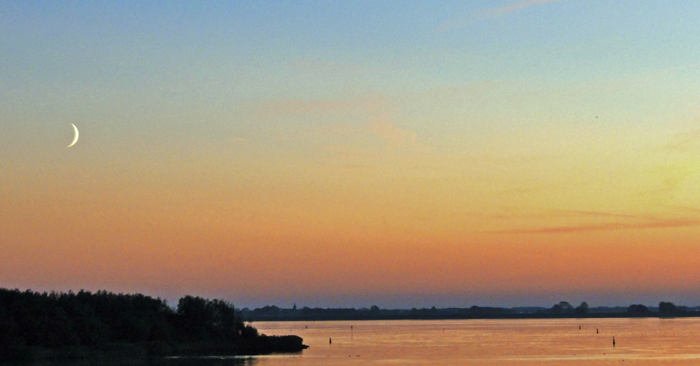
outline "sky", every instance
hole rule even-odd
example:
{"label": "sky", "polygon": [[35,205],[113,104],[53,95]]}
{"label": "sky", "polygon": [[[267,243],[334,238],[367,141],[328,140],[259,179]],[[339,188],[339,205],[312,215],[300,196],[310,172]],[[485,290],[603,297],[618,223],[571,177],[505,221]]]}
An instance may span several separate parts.
{"label": "sky", "polygon": [[[700,2],[689,0],[666,2],[646,0],[278,1],[89,1],[0,1],[0,287],[39,291],[98,290],[147,294],[174,301],[187,294],[229,300],[237,306],[381,307],[386,308],[551,305],[562,300],[594,306],[668,302],[700,306],[700,26]],[[80,130],[79,140],[71,148],[73,124]]]}

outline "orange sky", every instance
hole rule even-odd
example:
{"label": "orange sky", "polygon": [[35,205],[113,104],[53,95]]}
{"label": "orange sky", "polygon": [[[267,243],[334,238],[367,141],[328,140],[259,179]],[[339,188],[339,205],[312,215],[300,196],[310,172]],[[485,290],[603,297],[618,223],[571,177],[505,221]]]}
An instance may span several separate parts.
{"label": "orange sky", "polygon": [[[698,56],[695,3],[678,2],[662,11],[641,7],[632,12],[622,4],[563,1],[476,3],[413,10],[414,16],[400,16],[403,4],[388,2],[375,8],[330,6],[324,11],[309,4],[227,5],[219,9],[185,2],[182,9],[135,8],[131,5],[82,4],[72,7],[53,4],[0,4],[0,48],[12,56],[0,76],[0,162],[0,287],[42,290],[97,289],[144,293],[173,300],[186,294],[225,298],[240,306],[348,306],[415,307],[549,305],[562,300],[594,306],[667,302],[700,305],[700,133]],[[81,130],[78,144],[69,148],[73,123]]]}

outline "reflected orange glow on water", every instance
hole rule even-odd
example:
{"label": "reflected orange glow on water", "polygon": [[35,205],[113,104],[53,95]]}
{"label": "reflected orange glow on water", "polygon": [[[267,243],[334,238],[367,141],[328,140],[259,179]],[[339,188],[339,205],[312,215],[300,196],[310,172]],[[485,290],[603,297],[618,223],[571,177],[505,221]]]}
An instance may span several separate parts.
{"label": "reflected orange glow on water", "polygon": [[[624,360],[625,364],[644,365],[694,365],[700,363],[700,345],[695,341],[700,331],[700,319],[653,319],[473,320],[415,321],[349,321],[327,322],[262,322],[254,324],[261,332],[270,335],[297,334],[311,347],[298,355],[258,358],[255,365],[277,365],[298,364],[319,365],[382,364],[441,365],[605,365]],[[612,345],[613,335],[617,346]]]}

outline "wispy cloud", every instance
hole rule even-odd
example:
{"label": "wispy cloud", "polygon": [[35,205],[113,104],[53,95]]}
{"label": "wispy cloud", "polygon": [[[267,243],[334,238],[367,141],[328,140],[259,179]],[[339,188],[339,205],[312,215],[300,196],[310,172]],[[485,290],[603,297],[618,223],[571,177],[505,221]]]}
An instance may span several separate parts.
{"label": "wispy cloud", "polygon": [[386,97],[382,96],[368,96],[367,98],[359,99],[271,99],[257,105],[251,110],[255,115],[262,118],[283,118],[295,115],[307,115],[319,113],[339,113],[340,111],[351,112],[368,112],[373,113],[386,103]]}
{"label": "wispy cloud", "polygon": [[610,213],[606,212],[594,211],[569,210],[568,210],[552,210],[552,213],[557,214],[578,216],[601,217],[621,218],[632,219],[636,219],[641,217],[635,215],[621,214]]}
{"label": "wispy cloud", "polygon": [[497,18],[533,6],[548,3],[557,2],[562,0],[524,0],[509,5],[465,13],[454,17],[437,28],[438,31],[443,31],[460,28],[466,26],[475,22]]}
{"label": "wispy cloud", "polygon": [[637,220],[641,219],[648,220],[657,220],[659,219],[651,216],[643,216],[617,213],[613,213],[598,211],[570,210],[553,210],[549,209],[532,212],[522,212],[519,210],[509,207],[503,207],[504,213],[490,216],[493,218],[500,219],[538,219],[554,219],[568,217],[580,218],[584,217],[593,218],[614,218],[630,220]]}
{"label": "wispy cloud", "polygon": [[387,142],[391,146],[400,146],[412,144],[416,141],[417,135],[414,131],[405,129],[397,128],[393,123],[387,122],[374,121],[370,125],[370,130],[376,135]]}
{"label": "wispy cloud", "polygon": [[534,194],[539,193],[544,191],[547,192],[551,192],[552,190],[561,188],[561,186],[551,185],[537,185],[539,186],[524,187],[520,187],[504,189],[496,193],[502,195],[513,195],[520,196]]}
{"label": "wispy cloud", "polygon": [[374,159],[380,156],[377,154],[370,153],[352,152],[348,152],[340,149],[342,148],[347,149],[352,149],[352,146],[345,146],[340,148],[337,147],[332,149],[328,148],[328,150],[333,152],[336,156],[347,159]]}
{"label": "wispy cloud", "polygon": [[362,65],[358,64],[325,60],[319,60],[313,59],[301,58],[291,62],[287,66],[290,68],[304,72],[310,72],[314,73],[323,72],[333,73],[346,72],[362,72],[367,70]]}
{"label": "wispy cloud", "polygon": [[676,152],[686,152],[699,146],[700,146],[700,130],[696,130],[678,134],[677,134],[666,144],[662,146],[665,149]]}
{"label": "wispy cloud", "polygon": [[675,192],[684,185],[687,180],[692,177],[698,175],[700,168],[693,164],[674,163],[656,167],[656,168],[647,172],[649,176],[656,178],[656,184],[649,189],[643,192],[645,195],[669,197],[669,195]]}
{"label": "wispy cloud", "polygon": [[695,213],[700,213],[700,209],[699,208],[683,206],[669,206],[678,209]]}
{"label": "wispy cloud", "polygon": [[700,150],[700,130],[696,129],[672,135],[668,137],[664,143],[653,146],[647,149],[657,162],[652,166],[644,170],[645,176],[654,179],[654,185],[648,187],[640,193],[649,196],[655,196],[667,198],[684,186],[688,180],[700,174],[700,167],[697,163]]}
{"label": "wispy cloud", "polygon": [[348,137],[354,134],[360,134],[364,132],[368,132],[382,140],[391,147],[405,146],[412,145],[416,142],[417,137],[417,133],[413,130],[397,127],[393,122],[393,118],[391,114],[383,109],[370,118],[367,123],[360,125],[346,125],[338,124],[321,127],[324,131],[337,133],[340,132]]}
{"label": "wispy cloud", "polygon": [[[354,169],[360,167],[366,168],[373,165],[372,161],[389,156],[398,149],[404,153],[411,152],[415,153],[419,150],[426,150],[425,146],[418,141],[418,134],[395,116],[394,108],[389,96],[370,94],[358,98],[312,99],[270,99],[256,105],[251,111],[255,117],[265,121],[281,122],[294,118],[296,128],[290,128],[288,123],[275,126],[285,133],[279,137],[309,144],[322,151],[325,156],[336,159],[348,168]],[[307,115],[312,122],[304,121]]]}
{"label": "wispy cloud", "polygon": [[495,16],[499,16],[514,12],[525,8],[540,4],[560,1],[562,0],[525,0],[527,1],[522,1],[512,4],[487,10],[486,12]]}
{"label": "wispy cloud", "polygon": [[642,229],[669,228],[687,227],[700,226],[700,220],[672,220],[662,220],[650,222],[636,223],[608,223],[573,226],[563,226],[542,228],[530,229],[521,229],[494,231],[490,231],[490,233],[501,234],[560,234],[586,232],[603,231]]}
{"label": "wispy cloud", "polygon": [[374,169],[375,167],[374,165],[366,164],[343,164],[342,166],[347,169]]}

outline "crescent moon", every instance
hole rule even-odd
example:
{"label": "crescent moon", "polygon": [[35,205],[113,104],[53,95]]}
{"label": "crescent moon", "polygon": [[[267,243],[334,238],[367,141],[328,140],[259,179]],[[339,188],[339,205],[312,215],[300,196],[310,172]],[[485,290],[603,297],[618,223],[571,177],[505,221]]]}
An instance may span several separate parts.
{"label": "crescent moon", "polygon": [[71,144],[66,147],[70,147],[74,145],[78,140],[79,136],[79,132],[77,128],[74,124],[70,124],[73,126],[74,130],[74,138]]}

